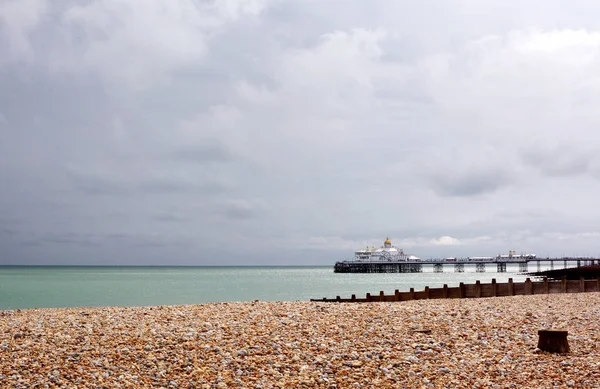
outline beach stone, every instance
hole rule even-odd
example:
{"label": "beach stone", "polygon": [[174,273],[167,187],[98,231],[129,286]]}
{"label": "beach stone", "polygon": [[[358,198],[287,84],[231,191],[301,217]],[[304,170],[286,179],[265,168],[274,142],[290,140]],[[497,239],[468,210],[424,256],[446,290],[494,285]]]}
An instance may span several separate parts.
{"label": "beach stone", "polygon": [[[0,387],[98,387],[107,388],[162,387],[166,389],[195,388],[346,388],[351,387],[380,388],[482,388],[559,387],[590,388],[600,382],[600,322],[600,293],[591,292],[586,294],[516,296],[485,299],[418,300],[400,303],[336,304],[313,302],[236,302],[167,307],[118,307],[22,310],[19,314],[3,313],[0,322]],[[572,347],[578,351],[567,357],[535,352],[537,328],[568,326]],[[429,333],[417,333],[413,329],[430,329]],[[547,309],[549,299],[554,309]]]}

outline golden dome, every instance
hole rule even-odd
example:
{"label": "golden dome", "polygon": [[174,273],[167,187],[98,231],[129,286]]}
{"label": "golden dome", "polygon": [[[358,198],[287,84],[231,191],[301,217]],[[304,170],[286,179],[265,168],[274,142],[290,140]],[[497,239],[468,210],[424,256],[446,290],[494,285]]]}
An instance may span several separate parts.
{"label": "golden dome", "polygon": [[389,237],[386,237],[386,239],[384,243],[386,245],[391,245],[391,240],[390,242]]}

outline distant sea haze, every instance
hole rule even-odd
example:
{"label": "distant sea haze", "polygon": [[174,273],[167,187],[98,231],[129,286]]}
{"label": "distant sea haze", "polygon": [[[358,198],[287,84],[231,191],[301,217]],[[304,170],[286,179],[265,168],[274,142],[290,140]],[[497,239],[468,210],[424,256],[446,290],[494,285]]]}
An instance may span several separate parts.
{"label": "distant sea haze", "polygon": [[0,267],[0,309],[11,309],[96,306],[145,306],[193,304],[232,301],[291,301],[300,300],[307,301],[314,298],[371,294],[381,291],[392,294],[395,289],[406,292],[412,287],[419,291],[425,287],[456,286],[461,282],[469,283],[478,280],[489,282],[493,277],[499,282],[506,282],[510,276],[516,281],[526,279],[517,273],[518,268],[509,266],[507,273],[496,273],[496,265],[488,266],[485,273],[477,273],[474,266],[466,265],[465,273],[453,273],[453,265],[447,265],[442,273],[433,273],[432,268],[424,265],[424,273],[352,274],[333,273],[333,266],[311,267],[120,267],[10,266]]}

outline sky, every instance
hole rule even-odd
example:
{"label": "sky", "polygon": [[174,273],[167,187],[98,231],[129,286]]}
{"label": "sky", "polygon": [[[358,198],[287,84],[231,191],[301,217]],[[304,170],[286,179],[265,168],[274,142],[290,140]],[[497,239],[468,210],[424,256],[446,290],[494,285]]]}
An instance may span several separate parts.
{"label": "sky", "polygon": [[121,265],[333,265],[367,244],[379,247],[388,235],[393,244],[418,257],[495,255],[513,250],[545,256],[600,255],[600,18],[600,3],[593,1],[500,1],[482,0],[373,1],[260,0],[3,0],[0,4],[0,264]]}

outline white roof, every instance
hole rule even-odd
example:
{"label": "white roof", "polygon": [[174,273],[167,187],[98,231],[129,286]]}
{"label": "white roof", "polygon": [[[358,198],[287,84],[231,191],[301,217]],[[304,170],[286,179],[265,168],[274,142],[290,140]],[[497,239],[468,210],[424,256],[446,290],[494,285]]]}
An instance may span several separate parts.
{"label": "white roof", "polygon": [[398,252],[399,250],[397,248],[393,247],[391,248],[381,248],[376,250],[375,252]]}

